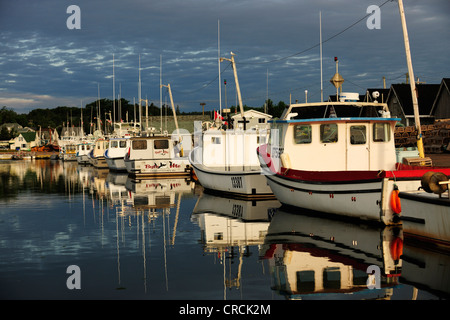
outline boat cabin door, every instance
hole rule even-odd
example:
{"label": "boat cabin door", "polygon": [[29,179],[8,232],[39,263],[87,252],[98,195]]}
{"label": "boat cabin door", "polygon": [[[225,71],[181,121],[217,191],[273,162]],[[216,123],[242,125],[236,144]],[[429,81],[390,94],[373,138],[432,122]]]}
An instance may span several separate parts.
{"label": "boat cabin door", "polygon": [[347,123],[347,130],[347,170],[369,170],[369,157],[370,152],[369,145],[369,135],[370,131],[368,125],[369,124]]}

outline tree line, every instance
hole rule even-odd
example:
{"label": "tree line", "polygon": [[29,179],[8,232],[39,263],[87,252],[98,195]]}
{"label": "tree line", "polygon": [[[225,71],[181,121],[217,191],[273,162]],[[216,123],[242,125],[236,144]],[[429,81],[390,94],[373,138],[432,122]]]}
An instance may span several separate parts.
{"label": "tree line", "polygon": [[[3,106],[0,110],[0,125],[7,123],[16,123],[24,127],[29,127],[35,130],[50,128],[55,129],[60,133],[63,127],[70,126],[78,127],[82,126],[84,131],[89,133],[93,126],[97,124],[97,116],[99,115],[103,125],[105,125],[105,120],[127,121],[133,121],[135,114],[139,117],[139,105],[131,103],[123,98],[119,100],[101,99],[87,104],[84,108],[74,107],[60,106],[50,109],[37,108],[32,110],[26,114],[19,114],[10,108]],[[286,105],[282,100],[276,105],[269,99],[267,102],[267,113],[271,115],[275,118],[280,117]],[[158,116],[162,113],[160,108],[151,103],[148,107],[148,116]],[[15,132],[8,132],[3,125],[0,135],[0,140],[5,140],[15,137]],[[201,115],[203,111],[185,112],[180,112],[178,105],[176,111],[177,115]],[[162,115],[172,115],[172,110],[170,105],[163,105]],[[260,107],[249,107],[244,104],[244,110],[253,109],[264,113],[264,106]],[[230,109],[231,113],[236,113],[236,107],[231,105]],[[145,103],[142,107],[142,116],[146,115]],[[113,109],[113,101],[115,105]]]}

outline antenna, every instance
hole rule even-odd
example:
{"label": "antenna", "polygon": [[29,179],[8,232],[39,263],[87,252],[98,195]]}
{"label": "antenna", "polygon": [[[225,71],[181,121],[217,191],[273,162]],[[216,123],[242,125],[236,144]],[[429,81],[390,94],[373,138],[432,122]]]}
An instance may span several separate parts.
{"label": "antenna", "polygon": [[163,123],[162,102],[162,55],[160,55],[160,128],[162,134],[163,132]]}
{"label": "antenna", "polygon": [[321,84],[320,82],[321,88],[321,102],[323,102],[323,77],[322,60],[322,31],[321,14],[321,10],[319,14],[320,30],[320,64],[321,80]]}
{"label": "antenna", "polygon": [[221,78],[220,61],[221,63],[220,56],[220,21],[218,18],[218,68],[219,76],[218,74],[219,84],[219,107],[220,111],[219,113],[221,116],[222,111],[221,96]]}
{"label": "antenna", "polygon": [[142,115],[141,94],[141,71],[140,58],[140,54],[139,57],[139,74],[138,91],[139,109],[139,123],[142,124]]}
{"label": "antenna", "polygon": [[113,124],[115,121],[115,79],[114,62],[114,53],[113,55]]}

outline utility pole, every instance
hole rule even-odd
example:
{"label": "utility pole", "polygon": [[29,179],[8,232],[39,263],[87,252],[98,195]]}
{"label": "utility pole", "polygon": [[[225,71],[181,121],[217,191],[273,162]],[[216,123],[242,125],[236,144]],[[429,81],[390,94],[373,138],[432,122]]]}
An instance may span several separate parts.
{"label": "utility pole", "polygon": [[199,104],[202,106],[202,116],[204,116],[204,106],[207,104],[205,103],[204,104],[203,102]]}

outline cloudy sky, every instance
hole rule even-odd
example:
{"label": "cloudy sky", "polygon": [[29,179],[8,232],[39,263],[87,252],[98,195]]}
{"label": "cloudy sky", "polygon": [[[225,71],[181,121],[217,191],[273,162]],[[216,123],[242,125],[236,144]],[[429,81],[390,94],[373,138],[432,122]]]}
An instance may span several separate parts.
{"label": "cloudy sky", "polygon": [[[304,101],[308,89],[308,101],[318,101],[320,97],[319,11],[322,15],[323,62],[323,78],[324,98],[336,91],[329,81],[335,72],[334,56],[339,57],[339,72],[345,80],[343,90],[364,93],[366,88],[382,88],[384,76],[387,84],[404,82],[407,69],[400,18],[397,1],[375,0],[116,0],[0,0],[0,106],[6,106],[20,113],[36,108],[51,108],[62,105],[79,106],[95,101],[100,90],[100,98],[113,98],[113,54],[115,67],[115,93],[132,102],[138,99],[139,56],[141,63],[142,96],[159,105],[160,97],[160,61],[162,61],[162,83],[171,85],[174,102],[183,111],[201,111],[201,102],[206,103],[206,110],[219,109],[218,25],[220,28],[220,57],[230,58],[231,51],[236,54],[237,71],[244,104],[257,107],[262,106],[267,96],[275,102]],[[443,77],[450,77],[450,0],[404,0],[415,77],[427,83],[439,83]],[[222,83],[222,108],[236,103],[234,78],[229,62],[225,61],[220,64],[222,82],[227,79],[226,93]],[[369,29],[366,22],[376,22],[366,9],[371,5],[378,5],[380,9],[379,29]],[[73,12],[66,13],[70,4],[80,7],[80,29],[69,29],[66,21],[75,22]],[[161,101],[170,101],[164,88]]]}

